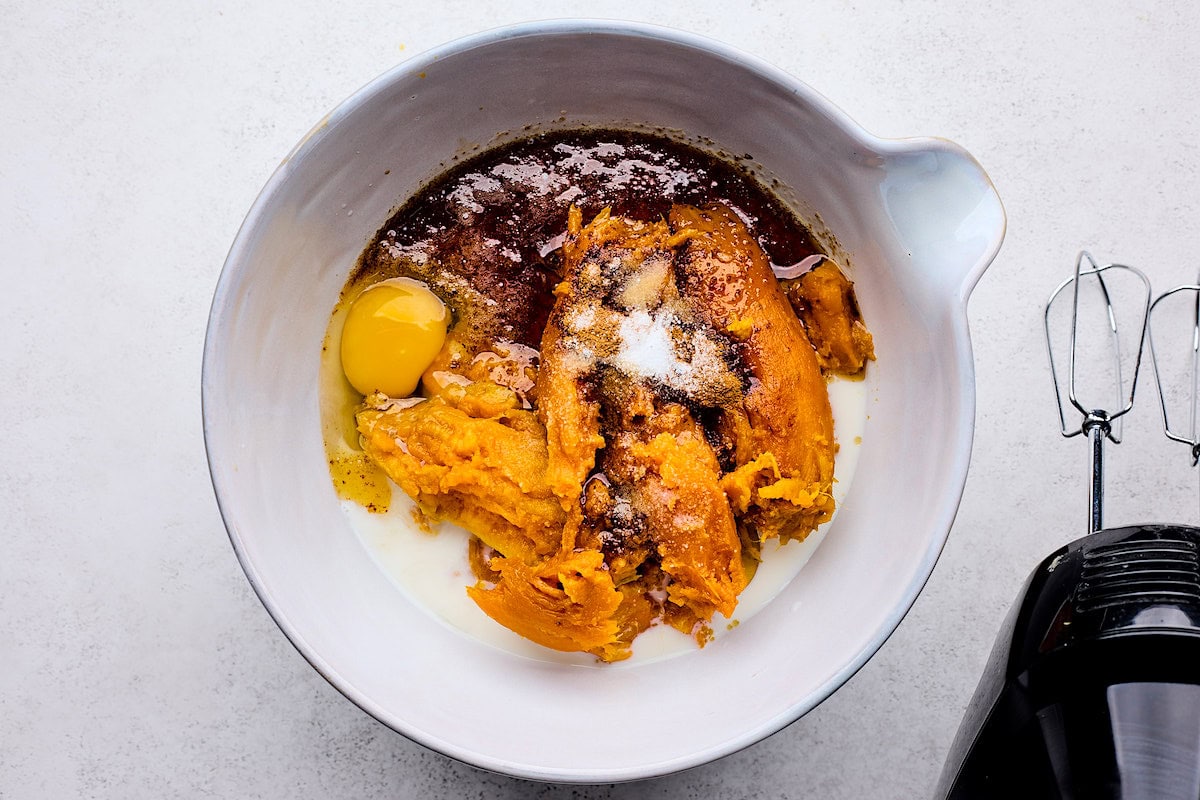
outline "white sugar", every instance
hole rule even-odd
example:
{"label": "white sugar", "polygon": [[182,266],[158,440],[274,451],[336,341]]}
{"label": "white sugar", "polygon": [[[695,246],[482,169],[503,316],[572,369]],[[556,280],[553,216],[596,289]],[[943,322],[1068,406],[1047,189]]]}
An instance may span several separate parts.
{"label": "white sugar", "polygon": [[670,378],[678,374],[683,366],[678,360],[672,339],[670,327],[674,315],[666,314],[652,315],[646,311],[639,309],[622,318],[619,330],[620,346],[612,360],[613,366],[630,376],[653,379],[671,385]]}

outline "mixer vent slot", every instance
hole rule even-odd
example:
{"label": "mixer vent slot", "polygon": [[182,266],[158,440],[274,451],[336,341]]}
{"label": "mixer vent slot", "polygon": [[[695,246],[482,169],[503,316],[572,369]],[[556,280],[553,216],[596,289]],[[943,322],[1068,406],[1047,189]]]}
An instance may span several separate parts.
{"label": "mixer vent slot", "polygon": [[1143,540],[1100,546],[1084,554],[1076,605],[1078,612],[1093,611],[1117,605],[1192,602],[1200,604],[1200,555],[1194,542],[1174,540]]}

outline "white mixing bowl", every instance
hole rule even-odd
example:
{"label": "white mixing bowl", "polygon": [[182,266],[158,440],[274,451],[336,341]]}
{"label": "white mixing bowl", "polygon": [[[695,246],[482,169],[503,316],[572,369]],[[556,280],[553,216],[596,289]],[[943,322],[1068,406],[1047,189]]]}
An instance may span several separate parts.
{"label": "white mixing bowl", "polygon": [[[489,770],[543,780],[605,783],[660,775],[699,764],[748,746],[798,719],[846,681],[892,633],[927,580],[951,526],[967,472],[973,430],[974,380],[965,310],[968,294],[1000,246],[1006,222],[1000,201],[981,167],[959,147],[940,139],[882,140],[872,137],[800,81],[746,54],[686,33],[614,22],[558,21],[484,33],[409,60],[354,94],[307,135],[266,185],[235,240],[216,290],[205,347],[203,393],[205,435],[214,487],[235,551],[263,603],[298,650],[341,692],[386,725],[439,752]],[[760,174],[777,178],[802,218],[836,239],[876,343],[857,475],[828,535],[802,573],[765,609],[701,651],[649,663],[580,667],[523,658],[463,636],[411,602],[376,565],[348,523],[330,484],[318,411],[318,361],[331,310],[358,255],[401,200],[443,170],[455,156],[528,131],[583,126],[666,128],[752,158]]]}

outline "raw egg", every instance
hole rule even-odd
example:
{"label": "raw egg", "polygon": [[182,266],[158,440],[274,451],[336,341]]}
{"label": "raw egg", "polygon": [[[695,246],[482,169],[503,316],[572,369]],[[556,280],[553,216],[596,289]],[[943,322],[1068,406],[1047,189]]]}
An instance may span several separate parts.
{"label": "raw egg", "polygon": [[392,397],[405,397],[414,393],[421,376],[443,346],[450,317],[447,307],[424,283],[408,278],[391,278],[368,287],[351,303],[343,329],[340,352],[343,370],[351,385],[364,395],[379,391]]}

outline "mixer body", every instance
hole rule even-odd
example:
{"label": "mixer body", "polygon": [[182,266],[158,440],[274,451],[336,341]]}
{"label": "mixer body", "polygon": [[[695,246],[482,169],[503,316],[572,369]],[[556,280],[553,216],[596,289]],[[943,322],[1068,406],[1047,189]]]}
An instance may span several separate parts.
{"label": "mixer body", "polygon": [[1200,796],[1200,528],[1169,525],[1146,525],[1096,531],[1054,552],[1034,570],[1000,632],[982,680],[967,711],[944,770],[938,796],[959,800],[986,798],[1111,798],[1115,800],[1197,800]]}

